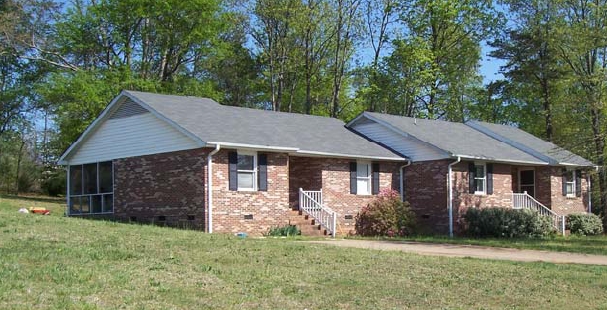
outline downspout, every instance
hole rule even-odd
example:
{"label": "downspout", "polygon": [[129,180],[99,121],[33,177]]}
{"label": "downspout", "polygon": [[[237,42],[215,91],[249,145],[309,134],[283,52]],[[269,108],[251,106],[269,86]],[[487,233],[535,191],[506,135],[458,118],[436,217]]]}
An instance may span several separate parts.
{"label": "downspout", "polygon": [[70,181],[71,171],[69,163],[68,162],[67,169],[67,180],[66,199],[67,207],[65,211],[65,214],[66,216],[70,216],[70,209],[71,211],[70,202],[71,204],[70,192],[71,186]]}
{"label": "downspout", "polygon": [[452,177],[452,166],[460,162],[462,157],[458,156],[456,161],[448,165],[448,201],[449,223],[449,236],[453,238],[453,198]]}
{"label": "downspout", "polygon": [[591,179],[590,175],[587,175],[588,191],[588,213],[592,213],[592,196],[591,183]]}
{"label": "downspout", "polygon": [[213,195],[212,194],[212,181],[213,177],[212,168],[212,158],[221,148],[220,144],[216,144],[215,149],[208,154],[207,159],[207,204],[208,218],[208,222],[207,233],[213,233],[212,224],[213,220],[212,215],[213,206],[212,199]]}
{"label": "downspout", "polygon": [[400,187],[401,201],[405,202],[405,197],[404,188],[405,188],[404,184],[405,180],[404,175],[404,169],[412,164],[411,160],[407,159],[407,164],[401,166],[399,170],[400,172]]}

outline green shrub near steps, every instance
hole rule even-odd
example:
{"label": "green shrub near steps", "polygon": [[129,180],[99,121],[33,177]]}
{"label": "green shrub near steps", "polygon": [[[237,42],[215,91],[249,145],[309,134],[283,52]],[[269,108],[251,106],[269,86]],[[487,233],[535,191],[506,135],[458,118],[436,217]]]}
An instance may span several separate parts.
{"label": "green shrub near steps", "polygon": [[576,214],[571,214],[567,216],[566,224],[566,228],[569,229],[572,234],[581,235],[599,235],[603,233],[603,227],[602,222],[600,217],[594,214],[588,213],[578,213]]}
{"label": "green shrub near steps", "polygon": [[554,233],[554,229],[550,218],[539,214],[533,211],[524,209],[521,210],[496,207],[488,208],[469,208],[464,215],[464,219],[466,223],[466,233],[471,236],[480,237],[511,238],[539,238],[548,236]]}
{"label": "green shrub near steps", "polygon": [[297,226],[293,225],[287,225],[283,226],[280,226],[272,228],[268,231],[267,236],[282,236],[286,237],[293,236],[301,235],[301,232]]}

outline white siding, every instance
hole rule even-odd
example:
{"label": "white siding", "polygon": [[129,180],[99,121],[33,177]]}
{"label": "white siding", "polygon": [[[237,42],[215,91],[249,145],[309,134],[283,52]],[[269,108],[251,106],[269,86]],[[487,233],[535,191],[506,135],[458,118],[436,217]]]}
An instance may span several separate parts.
{"label": "white siding", "polygon": [[437,148],[426,143],[421,142],[415,138],[407,137],[394,131],[393,130],[375,122],[356,122],[351,128],[374,141],[382,144],[408,157],[413,161],[422,161],[449,158],[448,154]]}
{"label": "white siding", "polygon": [[160,120],[151,113],[145,113],[123,118],[109,119],[102,123],[95,131],[90,133],[88,138],[80,146],[68,159],[69,164],[78,164],[96,162],[114,159],[197,148],[197,143],[164,121]]}

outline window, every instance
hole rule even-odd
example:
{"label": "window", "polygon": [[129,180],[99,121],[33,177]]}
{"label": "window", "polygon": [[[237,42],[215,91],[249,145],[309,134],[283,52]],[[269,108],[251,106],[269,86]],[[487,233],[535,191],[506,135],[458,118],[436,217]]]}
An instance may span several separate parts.
{"label": "window", "polygon": [[247,191],[253,191],[257,190],[257,157],[255,153],[238,152],[237,158],[238,190]]}
{"label": "window", "polygon": [[564,187],[565,191],[564,191],[566,196],[569,197],[576,197],[575,171],[571,170],[572,171],[565,171],[563,177]]}
{"label": "window", "polygon": [[95,163],[80,165],[74,165],[69,167],[69,199],[69,214],[88,214],[113,213],[113,170],[112,161]]}
{"label": "window", "polygon": [[474,168],[475,170],[474,178],[475,190],[475,194],[486,194],[486,168],[484,164],[475,164]]}
{"label": "window", "polygon": [[530,196],[535,197],[535,174],[534,170],[521,170],[519,173],[519,191],[522,193],[527,192]]}
{"label": "window", "polygon": [[357,186],[356,191],[357,189],[356,195],[371,195],[371,163],[357,162],[356,178]]}

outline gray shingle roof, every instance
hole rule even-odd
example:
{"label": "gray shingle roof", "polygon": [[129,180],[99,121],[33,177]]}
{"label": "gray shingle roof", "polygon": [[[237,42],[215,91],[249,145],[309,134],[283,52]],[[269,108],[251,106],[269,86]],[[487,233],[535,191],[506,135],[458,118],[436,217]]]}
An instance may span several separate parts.
{"label": "gray shingle roof", "polygon": [[516,127],[509,126],[484,122],[475,121],[470,123],[474,126],[475,124],[481,126],[493,133],[496,134],[498,139],[503,138],[522,145],[538,152],[559,164],[565,164],[581,166],[593,166],[593,163],[579,156],[550,142],[545,141]]}
{"label": "gray shingle roof", "polygon": [[439,120],[416,119],[412,118],[392,115],[368,112],[363,113],[390,125],[399,130],[423,142],[425,142],[454,155],[471,158],[476,158],[497,161],[507,161],[536,164],[546,164],[546,162],[538,158],[520,150],[506,143],[497,140],[462,123],[458,123]]}
{"label": "gray shingle roof", "polygon": [[223,106],[212,100],[203,98],[180,96],[164,95],[131,91],[124,91],[129,95],[136,98],[203,141],[211,143],[216,142],[256,145],[268,147],[290,148],[297,149],[299,153],[323,153],[335,155],[345,155],[364,158],[382,158],[398,160],[404,159],[387,149],[356,134],[347,129],[342,121],[334,118],[268,111],[237,107]]}

